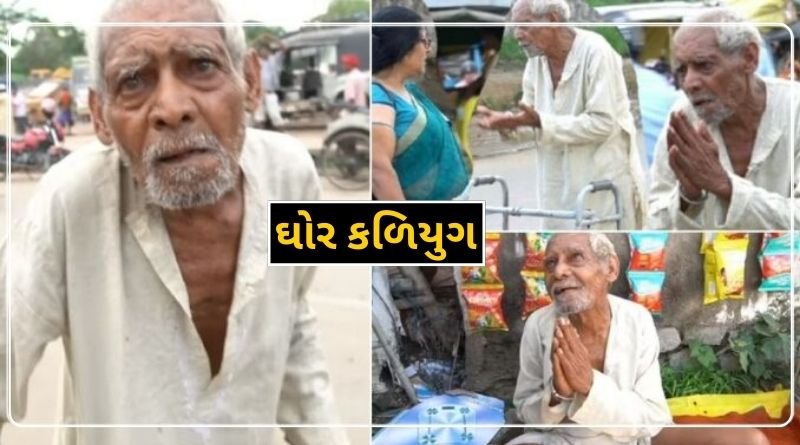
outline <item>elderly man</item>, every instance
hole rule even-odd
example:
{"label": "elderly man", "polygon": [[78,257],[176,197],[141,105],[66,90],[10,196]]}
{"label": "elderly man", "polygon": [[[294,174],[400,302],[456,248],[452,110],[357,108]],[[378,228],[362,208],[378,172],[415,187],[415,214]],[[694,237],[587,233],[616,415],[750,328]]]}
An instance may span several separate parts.
{"label": "elderly man", "polygon": [[[635,143],[636,131],[630,110],[620,58],[603,38],[597,34],[567,26],[543,27],[515,27],[514,35],[528,54],[529,58],[523,74],[521,112],[503,113],[479,107],[479,125],[494,129],[532,126],[540,149],[538,153],[539,163],[536,173],[539,206],[552,210],[575,210],[578,193],[592,181],[607,179],[619,187],[623,214],[622,227],[626,229],[641,228],[644,223],[642,169],[638,148]],[[557,23],[569,20],[569,8],[564,0],[517,0],[512,7],[511,18],[513,22]],[[600,217],[615,213],[613,197],[608,193],[598,193],[590,196],[586,205]],[[572,228],[572,222],[551,220],[544,227],[550,229]],[[593,228],[613,227],[607,223]]]}
{"label": "elderly man", "polygon": [[[551,425],[572,424],[571,428],[553,428],[524,435],[514,440],[512,444],[585,445],[654,444],[658,445],[715,444],[764,444],[766,439],[758,430],[733,430],[661,429],[660,425],[671,424],[671,417],[662,389],[659,362],[659,340],[651,315],[642,306],[609,294],[608,290],[619,274],[620,262],[609,239],[604,234],[592,233],[575,234],[558,233],[548,243],[544,258],[546,286],[555,303],[534,313],[526,322],[520,348],[520,368],[514,400],[519,417],[527,424]],[[578,428],[573,425],[592,425],[586,428]]]}
{"label": "elderly man", "polygon": [[760,35],[754,26],[744,23],[730,10],[714,9],[693,17],[692,22],[732,22],[725,26],[713,27],[681,26],[674,36],[672,57],[676,78],[684,94],[678,100],[657,144],[649,200],[648,227],[671,229],[731,229],[742,230],[789,229],[795,200],[791,198],[796,186],[792,179],[791,162],[800,155],[800,103],[792,92],[790,81],[760,78],[756,73],[759,57]]}
{"label": "elderly man", "polygon": [[[44,176],[24,220],[14,227],[0,270],[8,268],[12,357],[10,394],[1,393],[4,418],[7,396],[17,419],[24,415],[28,379],[49,340],[63,339],[68,364],[67,421],[87,424],[334,424],[329,379],[316,334],[316,323],[305,296],[313,270],[306,268],[267,268],[268,221],[266,205],[269,200],[318,200],[318,180],[312,162],[302,144],[287,136],[244,128],[246,113],[254,109],[261,93],[257,56],[246,51],[243,30],[220,1],[168,1],[112,2],[102,17],[103,22],[225,22],[229,25],[201,27],[123,27],[90,30],[87,46],[95,79],[89,99],[97,136],[104,145],[77,151]],[[73,443],[123,445],[160,444],[269,444],[275,432],[270,429],[217,429],[198,426],[179,429],[90,429],[74,431]],[[340,430],[289,428],[285,435],[291,444],[347,443]],[[5,303],[5,285],[0,294]]]}

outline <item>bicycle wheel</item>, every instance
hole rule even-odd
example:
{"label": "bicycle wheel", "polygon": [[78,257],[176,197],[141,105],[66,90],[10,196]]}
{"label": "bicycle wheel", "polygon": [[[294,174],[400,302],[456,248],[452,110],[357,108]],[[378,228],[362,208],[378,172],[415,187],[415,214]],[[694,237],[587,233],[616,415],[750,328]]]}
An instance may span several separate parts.
{"label": "bicycle wheel", "polygon": [[368,188],[369,176],[369,136],[366,132],[355,130],[348,130],[337,134],[332,138],[327,148],[323,151],[321,160],[322,174],[334,185],[343,190],[359,190]]}

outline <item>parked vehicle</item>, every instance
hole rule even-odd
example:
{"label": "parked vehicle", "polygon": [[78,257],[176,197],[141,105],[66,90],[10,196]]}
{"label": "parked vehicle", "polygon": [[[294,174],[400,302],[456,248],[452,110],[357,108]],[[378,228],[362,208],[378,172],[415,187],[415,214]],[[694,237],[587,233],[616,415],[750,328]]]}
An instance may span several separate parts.
{"label": "parked vehicle", "polygon": [[[287,49],[281,79],[281,87],[279,93],[281,100],[282,113],[292,121],[302,117],[313,119],[322,116],[332,104],[343,101],[346,70],[341,61],[341,56],[348,53],[356,54],[361,62],[360,70],[369,71],[370,51],[370,32],[368,27],[322,27],[315,29],[304,29],[281,38]],[[313,91],[309,92],[309,84],[320,85]],[[309,125],[321,124],[321,122],[313,121]]]}
{"label": "parked vehicle", "polygon": [[338,118],[328,125],[324,139],[324,147],[319,158],[320,173],[338,188],[347,190],[367,189],[370,176],[370,151],[369,118],[367,110],[358,110],[352,111],[342,110]]}
{"label": "parked vehicle", "polygon": [[329,104],[343,100],[345,67],[341,63],[341,55],[348,53],[356,54],[362,62],[361,70],[368,70],[370,58],[370,32],[368,27],[329,27],[331,28],[304,29],[284,37],[281,42],[288,48],[284,65],[284,70],[289,72],[282,77],[281,93],[285,96],[290,96],[297,93],[302,85],[302,78],[313,63],[322,76],[322,86],[321,97]]}
{"label": "parked vehicle", "polygon": [[[7,163],[10,162],[10,171],[33,171],[44,172],[68,155],[69,151],[61,144],[64,139],[63,131],[57,124],[53,122],[50,115],[42,124],[28,128],[22,136],[13,138],[8,145],[3,144],[0,155],[0,169],[5,173]],[[9,153],[5,153],[7,146]]]}

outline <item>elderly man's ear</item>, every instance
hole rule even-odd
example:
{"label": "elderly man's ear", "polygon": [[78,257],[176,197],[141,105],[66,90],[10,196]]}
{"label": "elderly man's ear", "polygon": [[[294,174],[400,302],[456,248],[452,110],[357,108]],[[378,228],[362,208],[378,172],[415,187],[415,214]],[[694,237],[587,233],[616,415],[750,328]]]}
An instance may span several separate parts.
{"label": "elderly man's ear", "polygon": [[759,46],[755,43],[750,42],[742,50],[741,54],[744,61],[744,71],[749,74],[753,74],[757,71],[759,62],[760,50]]}
{"label": "elderly man's ear", "polygon": [[608,269],[606,278],[609,284],[609,286],[613,284],[617,279],[619,275],[620,269],[620,259],[616,256],[611,256],[608,260]]}
{"label": "elderly man's ear", "polygon": [[111,145],[113,142],[112,134],[104,118],[103,111],[103,101],[99,94],[95,90],[90,88],[89,91],[89,105],[92,118],[93,127],[98,138],[104,145]]}
{"label": "elderly man's ear", "polygon": [[252,113],[257,109],[262,97],[261,72],[261,64],[257,52],[251,48],[248,52],[245,58],[244,71],[246,86],[245,108],[247,112]]}

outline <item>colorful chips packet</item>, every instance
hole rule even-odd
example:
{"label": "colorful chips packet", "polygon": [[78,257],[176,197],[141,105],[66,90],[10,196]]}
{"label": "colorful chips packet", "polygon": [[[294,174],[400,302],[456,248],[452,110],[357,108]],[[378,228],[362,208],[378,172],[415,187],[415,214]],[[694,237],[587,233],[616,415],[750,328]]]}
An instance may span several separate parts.
{"label": "colorful chips packet", "polygon": [[631,300],[642,305],[654,315],[661,315],[663,306],[661,290],[665,281],[666,247],[669,235],[667,232],[636,232],[629,235],[629,240],[631,248],[631,259],[629,264],[628,279],[631,290]]}
{"label": "colorful chips packet", "polygon": [[532,232],[526,234],[526,255],[525,262],[523,266],[523,270],[534,271],[543,270],[543,264],[546,245],[550,237],[550,233],[540,233]]}
{"label": "colorful chips packet", "polygon": [[631,300],[642,305],[654,315],[661,314],[663,306],[662,305],[661,290],[665,280],[665,273],[662,271],[642,271],[628,270],[628,277],[632,293]]}
{"label": "colorful chips packet", "polygon": [[704,288],[704,303],[709,304],[730,299],[743,299],[745,292],[745,263],[749,239],[746,233],[734,232],[720,232],[712,235],[704,234],[701,251],[704,255],[704,273],[705,277]]}
{"label": "colorful chips packet", "polygon": [[462,278],[462,293],[465,303],[467,326],[470,331],[482,331],[491,330],[508,331],[508,325],[503,314],[502,303],[504,288],[499,275],[500,247],[500,233],[487,233],[485,239],[485,266],[466,266],[461,268]]}
{"label": "colorful chips packet", "polygon": [[521,275],[525,283],[525,295],[522,312],[522,318],[525,319],[533,312],[552,303],[552,300],[546,288],[545,275],[543,271],[536,271],[522,270]]}
{"label": "colorful chips packet", "polygon": [[639,232],[630,234],[631,251],[630,270],[651,271],[661,271],[665,270],[666,251],[666,245],[668,237],[668,232]]}
{"label": "colorful chips packet", "polygon": [[[759,287],[759,291],[768,292],[784,291],[785,292],[791,291],[791,285],[792,263],[794,258],[795,264],[798,260],[798,257],[792,253],[792,241],[790,233],[778,234],[772,234],[768,233],[764,235],[763,247],[759,255],[759,259],[761,266],[762,281]],[[794,247],[796,251],[800,245],[798,242],[800,238],[796,237],[794,241]]]}
{"label": "colorful chips packet", "polygon": [[465,287],[474,284],[497,284],[501,283],[498,269],[500,252],[500,233],[487,233],[485,240],[485,266],[465,266],[461,268],[462,274],[462,282]]}
{"label": "colorful chips packet", "polygon": [[503,314],[502,303],[502,298],[504,290],[503,285],[476,285],[464,288],[462,291],[467,307],[468,328],[473,331],[487,331],[491,330],[500,331],[509,331],[508,325]]}

